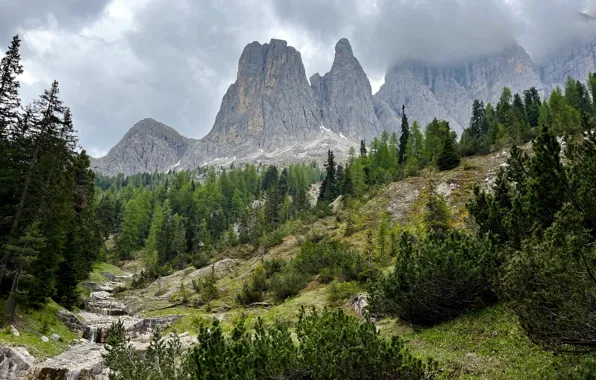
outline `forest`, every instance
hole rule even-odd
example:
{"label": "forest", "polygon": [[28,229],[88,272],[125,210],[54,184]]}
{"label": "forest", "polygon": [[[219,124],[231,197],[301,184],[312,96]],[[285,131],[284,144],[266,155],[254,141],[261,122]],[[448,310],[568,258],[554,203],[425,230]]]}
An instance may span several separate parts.
{"label": "forest", "polygon": [[[269,294],[280,304],[298,294],[315,278],[324,283],[358,283],[370,293],[369,314],[364,321],[338,310],[302,310],[295,325],[236,322],[232,332],[224,332],[217,319],[200,329],[198,345],[186,352],[174,340],[165,344],[158,331],[145,355],[138,353],[128,344],[122,324],[111,326],[106,359],[114,379],[320,379],[425,379],[441,377],[436,362],[417,359],[397,336],[390,341],[379,336],[374,321],[389,316],[419,326],[434,326],[497,303],[504,303],[533,344],[570,360],[557,371],[543,375],[555,378],[588,378],[596,375],[594,313],[596,301],[596,138],[596,74],[591,74],[585,82],[569,78],[566,86],[543,97],[535,87],[515,95],[506,87],[496,105],[474,101],[469,125],[459,138],[446,121],[436,119],[424,127],[408,120],[406,106],[402,110],[401,131],[376,138],[351,149],[345,162],[339,162],[331,150],[323,167],[315,162],[282,167],[258,165],[231,167],[202,167],[188,171],[108,177],[92,172],[88,155],[79,146],[70,108],[62,103],[57,80],[30,105],[21,105],[18,79],[24,70],[19,52],[20,40],[15,36],[0,63],[0,291],[4,308],[0,324],[10,324],[18,308],[38,308],[50,299],[71,310],[82,307],[78,284],[87,278],[95,262],[141,260],[145,265],[137,287],[181,269],[207,267],[219,253],[240,245],[267,249],[280,243],[298,224],[305,225],[334,214],[333,204],[341,204],[345,212],[345,237],[355,232],[358,202],[388,184],[417,176],[423,171],[445,172],[459,166],[463,158],[509,149],[507,164],[500,167],[493,184],[476,187],[466,206],[467,222],[455,225],[452,212],[431,182],[426,188],[420,224],[410,229],[380,217],[377,231],[369,230],[363,250],[326,236],[310,235],[292,260],[264,261],[247,278],[235,300],[240,306],[262,301]],[[206,303],[216,292],[208,281],[194,285]]]}

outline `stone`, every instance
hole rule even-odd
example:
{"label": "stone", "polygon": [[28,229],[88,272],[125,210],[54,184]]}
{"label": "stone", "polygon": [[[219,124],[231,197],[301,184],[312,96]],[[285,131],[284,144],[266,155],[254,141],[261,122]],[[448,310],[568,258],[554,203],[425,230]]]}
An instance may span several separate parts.
{"label": "stone", "polygon": [[41,337],[41,340],[44,342],[49,342],[49,338],[48,337],[44,335],[44,336]]}
{"label": "stone", "polygon": [[83,323],[77,316],[70,312],[66,310],[57,310],[56,314],[59,320],[65,324],[70,330],[80,333],[85,330],[86,326]]}
{"label": "stone", "polygon": [[51,339],[54,341],[58,341],[61,340],[61,336],[57,334],[52,334],[50,338]]}
{"label": "stone", "polygon": [[358,315],[361,317],[364,317],[368,303],[368,296],[367,292],[362,294],[357,295],[350,300],[350,304]]}
{"label": "stone", "polygon": [[11,325],[10,328],[11,328],[11,332],[14,336],[19,337],[20,335],[19,331],[18,331],[14,325]]}
{"label": "stone", "polygon": [[0,379],[5,380],[13,380],[24,379],[35,360],[24,347],[0,347]]}

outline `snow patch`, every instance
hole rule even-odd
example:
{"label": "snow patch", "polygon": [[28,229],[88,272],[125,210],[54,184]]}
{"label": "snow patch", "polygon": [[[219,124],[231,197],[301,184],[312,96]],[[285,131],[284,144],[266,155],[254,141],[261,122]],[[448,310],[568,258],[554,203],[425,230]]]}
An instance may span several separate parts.
{"label": "snow patch", "polygon": [[325,125],[321,124],[320,126],[321,132],[326,131],[330,133],[334,133],[331,130],[323,126]]}
{"label": "snow patch", "polygon": [[344,139],[347,140],[347,136],[346,138],[340,130],[339,136]]}

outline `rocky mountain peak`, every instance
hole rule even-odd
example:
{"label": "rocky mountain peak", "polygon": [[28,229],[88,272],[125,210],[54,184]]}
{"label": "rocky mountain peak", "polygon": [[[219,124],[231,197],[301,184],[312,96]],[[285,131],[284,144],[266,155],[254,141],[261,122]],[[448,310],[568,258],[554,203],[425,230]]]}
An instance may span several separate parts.
{"label": "rocky mountain peak", "polygon": [[128,175],[142,172],[165,171],[175,168],[187,151],[192,140],[181,135],[174,129],[149,117],[136,123],[114,147],[105,156],[92,161],[92,166],[99,169],[103,174],[114,175],[120,173]]}

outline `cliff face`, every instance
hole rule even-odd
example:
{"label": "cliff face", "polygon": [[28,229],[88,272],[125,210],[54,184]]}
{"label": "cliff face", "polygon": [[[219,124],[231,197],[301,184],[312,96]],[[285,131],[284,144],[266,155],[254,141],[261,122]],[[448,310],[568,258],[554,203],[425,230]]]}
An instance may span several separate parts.
{"label": "cliff face", "polygon": [[119,173],[130,175],[141,172],[164,172],[172,169],[176,169],[188,149],[191,139],[182,136],[172,128],[164,124],[149,118],[140,121],[133,126],[120,141],[117,145],[113,147],[105,157],[92,160],[92,168],[108,175],[115,175]]}
{"label": "cliff face", "polygon": [[541,67],[541,75],[545,86],[548,90],[552,90],[559,86],[564,87],[567,81],[568,77],[583,81],[587,79],[589,73],[596,72],[596,39],[588,42],[575,41],[566,49],[557,54]]}
{"label": "cliff face", "polygon": [[250,43],[244,50],[239,61],[237,80],[229,88],[223,99],[212,130],[203,140],[206,152],[212,157],[241,156],[263,150],[270,151],[296,141],[306,141],[319,132],[320,122],[320,113],[317,107],[314,95],[308,83],[300,53],[292,47],[288,47],[286,41],[272,40],[268,44]]}
{"label": "cliff face", "polygon": [[[335,57],[331,70],[322,77],[317,73],[311,77],[310,82],[316,97],[318,106],[321,111],[323,125],[332,131],[352,139],[358,140],[363,138],[369,140],[380,135],[382,131],[386,130],[390,132],[396,130],[397,120],[396,116],[387,109],[377,100],[373,96],[371,86],[367,76],[359,62],[353,53],[352,48],[348,40],[344,38],[335,45]],[[380,111],[381,118],[377,114],[375,104]],[[384,112],[388,112],[385,116]]]}
{"label": "cliff face", "polygon": [[533,87],[543,90],[543,85],[538,70],[529,56],[521,46],[515,44],[497,54],[456,65],[429,65],[417,63],[404,63],[393,66],[386,74],[385,83],[376,96],[390,105],[396,113],[401,113],[401,105],[406,105],[408,116],[413,120],[418,120],[423,126],[436,117],[449,121],[454,130],[459,132],[468,125],[472,104],[475,99],[496,103],[504,87],[510,87],[514,93]]}

